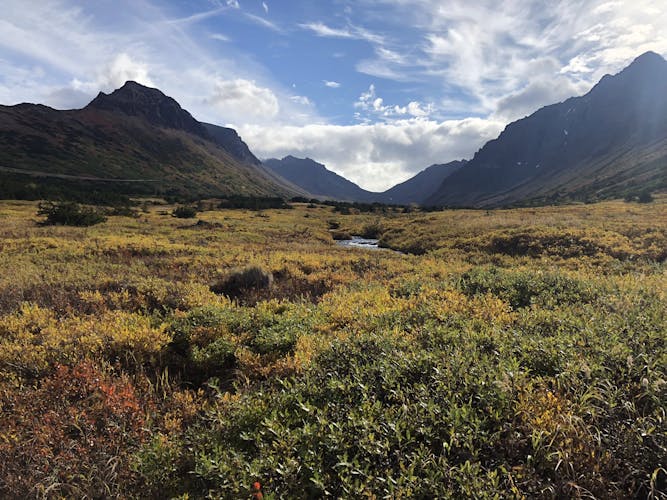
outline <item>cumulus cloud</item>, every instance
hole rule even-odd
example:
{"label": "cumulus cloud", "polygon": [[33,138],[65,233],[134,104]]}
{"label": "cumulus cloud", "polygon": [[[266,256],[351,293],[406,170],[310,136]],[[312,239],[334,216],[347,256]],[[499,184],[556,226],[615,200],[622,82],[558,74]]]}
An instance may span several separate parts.
{"label": "cumulus cloud", "polygon": [[122,53],[118,55],[100,71],[94,85],[101,90],[109,91],[121,87],[126,81],[131,80],[146,86],[155,87],[154,83],[149,76],[149,68],[147,64],[132,58],[126,53]]}
{"label": "cumulus cloud", "polygon": [[250,120],[268,121],[276,116],[280,110],[279,102],[273,91],[268,88],[258,86],[255,81],[240,79],[227,80],[219,79],[214,84],[213,94],[205,100],[205,104],[213,106],[225,120],[237,123],[246,123]]}
{"label": "cumulus cloud", "polygon": [[368,90],[362,93],[353,106],[361,111],[354,116],[360,121],[367,123],[371,122],[370,116],[379,116],[385,119],[394,119],[397,117],[404,117],[407,115],[413,117],[427,117],[433,112],[433,104],[424,105],[417,101],[412,101],[404,106],[385,104],[384,99],[377,96],[375,85],[371,84]]}
{"label": "cumulus cloud", "polygon": [[270,127],[246,124],[238,129],[253,151],[261,157],[282,157],[289,154],[311,157],[325,164],[329,168],[370,190],[381,191],[412,176],[429,165],[464,158],[469,158],[488,140],[498,135],[504,124],[500,121],[473,118],[441,122],[414,118],[386,123],[362,124],[347,126],[312,124],[301,127],[289,126]]}
{"label": "cumulus cloud", "polygon": [[333,88],[340,88],[341,84],[339,82],[333,81],[324,80],[323,82],[326,87]]}

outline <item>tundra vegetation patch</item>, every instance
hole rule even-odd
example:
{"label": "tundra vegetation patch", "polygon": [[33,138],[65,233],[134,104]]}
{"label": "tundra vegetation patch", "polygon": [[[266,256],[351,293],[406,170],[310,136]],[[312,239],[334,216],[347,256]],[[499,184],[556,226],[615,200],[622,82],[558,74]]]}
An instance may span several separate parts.
{"label": "tundra vegetation patch", "polygon": [[[487,211],[340,213],[330,206],[298,203],[291,209],[217,209],[200,212],[188,229],[164,207],[149,207],[138,217],[114,216],[89,228],[40,224],[36,202],[0,202],[0,497],[235,498],[315,498],[320,497],[387,498],[664,498],[667,493],[667,197],[658,197],[651,203],[606,202],[602,204]],[[333,237],[340,233],[378,237],[380,245],[402,252],[381,252],[337,246]]]}

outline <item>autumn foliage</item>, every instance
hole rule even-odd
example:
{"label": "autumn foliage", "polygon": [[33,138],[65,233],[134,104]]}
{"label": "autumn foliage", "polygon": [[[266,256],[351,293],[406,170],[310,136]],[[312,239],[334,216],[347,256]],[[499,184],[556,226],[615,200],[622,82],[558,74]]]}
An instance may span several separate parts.
{"label": "autumn foliage", "polygon": [[[111,214],[106,222],[87,227],[41,225],[35,218],[36,203],[0,201],[0,497],[84,498],[663,498],[667,493],[667,273],[667,198],[658,194],[652,204],[616,201],[599,204],[503,210],[423,212],[415,209],[339,210],[327,205],[295,203],[294,208],[226,207],[200,213],[198,222],[171,217],[173,208],[152,204],[139,218]],[[374,235],[384,250],[338,247],[333,238],[341,234]]]}

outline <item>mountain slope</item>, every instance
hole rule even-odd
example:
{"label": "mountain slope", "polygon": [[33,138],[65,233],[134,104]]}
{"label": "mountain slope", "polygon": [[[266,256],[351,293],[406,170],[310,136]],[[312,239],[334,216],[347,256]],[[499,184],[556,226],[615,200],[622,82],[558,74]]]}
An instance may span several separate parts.
{"label": "mountain slope", "polygon": [[212,140],[236,159],[245,163],[256,165],[261,165],[260,160],[253,154],[245,143],[234,129],[207,123],[201,123]]}
{"label": "mountain slope", "polygon": [[362,188],[341,176],[329,170],[323,165],[309,158],[301,159],[290,155],[280,159],[269,159],[264,161],[264,165],[277,174],[307,191],[313,196],[319,198],[329,198],[344,201],[372,202],[375,194]]}
{"label": "mountain slope", "polygon": [[427,200],[427,204],[459,206],[495,206],[522,203],[542,203],[567,199],[592,200],[605,197],[618,196],[641,187],[667,187],[667,63],[661,56],[649,52],[636,59],[631,65],[615,76],[606,76],[586,95],[542,108],[530,116],[508,125],[498,138],[487,143],[468,164],[445,180],[436,193]]}
{"label": "mountain slope", "polygon": [[292,196],[303,192],[285,181],[267,173],[233,130],[198,122],[174,100],[158,90],[145,87],[133,82],[129,82],[109,95],[101,93],[82,110],[58,111],[42,105],[22,104],[15,106],[0,106],[0,166],[5,169],[3,176],[8,176],[7,169],[24,172],[40,172],[37,182],[46,175],[63,174],[74,177],[91,177],[107,179],[129,179],[135,181],[124,188],[129,192],[198,196],[236,194],[245,195],[275,195]]}
{"label": "mountain slope", "polygon": [[382,193],[379,193],[379,198],[383,203],[405,204],[405,205],[414,203],[421,204],[435,193],[444,180],[466,164],[466,160],[460,160],[444,164],[435,164],[425,169],[406,181],[397,185]]}

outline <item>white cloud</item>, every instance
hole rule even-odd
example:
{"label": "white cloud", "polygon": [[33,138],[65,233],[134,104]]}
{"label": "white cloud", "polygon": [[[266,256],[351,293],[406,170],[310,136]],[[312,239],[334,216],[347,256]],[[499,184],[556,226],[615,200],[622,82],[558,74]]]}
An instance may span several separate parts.
{"label": "white cloud", "polygon": [[333,88],[340,88],[341,86],[342,85],[338,82],[334,81],[323,80],[323,82],[326,87]]}
{"label": "white cloud", "polygon": [[351,24],[343,28],[334,28],[318,21],[319,22],[314,22],[299,24],[301,28],[311,31],[317,36],[322,37],[364,40],[365,41],[376,44],[381,44],[385,42],[385,38],[362,27],[356,26]]}
{"label": "white cloud", "polygon": [[131,80],[146,86],[155,87],[154,83],[149,76],[149,68],[147,64],[136,60],[125,53],[120,53],[108,64],[102,68],[94,82],[85,83],[76,82],[73,87],[77,89],[111,91],[122,86],[126,81]]}
{"label": "white cloud", "polygon": [[47,99],[51,106],[57,109],[78,109],[83,107],[90,102],[90,94],[87,92],[75,89],[75,88],[68,87],[54,90],[47,95]]}
{"label": "white cloud", "polygon": [[301,127],[289,126],[270,127],[254,125],[240,126],[239,131],[252,150],[262,158],[281,157],[290,154],[303,157],[308,156],[324,164],[329,168],[370,190],[380,191],[406,179],[432,164],[470,157],[483,143],[498,135],[505,122],[473,118],[441,122],[414,118],[387,123],[363,124],[349,126],[342,126],[323,124],[312,124]]}
{"label": "white cloud", "polygon": [[238,0],[208,0],[210,4],[211,4],[215,7],[223,7],[223,6],[234,9],[239,9],[241,8],[240,4]]}
{"label": "white cloud", "polygon": [[221,14],[228,8],[226,7],[217,7],[217,8],[210,10],[193,14],[189,16],[184,17],[175,19],[171,19],[165,22],[169,23],[167,24],[182,25],[193,24]]}
{"label": "white cloud", "polygon": [[231,39],[227,36],[223,34],[219,33],[214,33],[210,35],[210,38],[216,40],[223,42],[229,42],[230,40]]}
{"label": "white cloud", "polygon": [[290,100],[295,103],[305,106],[312,106],[313,104],[308,97],[299,95],[294,95],[289,97]]}
{"label": "white cloud", "polygon": [[253,23],[263,27],[271,30],[277,33],[283,34],[284,32],[283,28],[272,22],[262,17],[249,13],[244,13],[245,17]]}
{"label": "white cloud", "polygon": [[368,90],[362,93],[358,99],[354,104],[355,108],[361,110],[354,116],[359,120],[365,123],[371,123],[369,116],[376,116],[385,119],[403,118],[407,115],[414,117],[427,117],[432,113],[434,108],[432,104],[424,105],[417,101],[410,101],[406,106],[392,105],[385,104],[384,99],[377,96],[375,85],[371,84]]}
{"label": "white cloud", "polygon": [[270,13],[269,12],[269,7],[267,3],[263,1],[262,3],[262,7],[266,14]]}
{"label": "white cloud", "polygon": [[258,86],[255,81],[241,79],[227,80],[217,79],[214,84],[213,94],[205,100],[205,104],[213,106],[224,120],[239,123],[245,123],[249,121],[268,121],[274,118],[280,110],[279,102],[273,91],[268,88]]}
{"label": "white cloud", "polygon": [[[503,116],[515,116],[530,110],[526,106],[508,115],[506,107],[521,92],[534,96],[534,106],[539,107],[561,99],[571,91],[580,92],[590,87],[606,73],[616,73],[642,52],[652,50],[663,54],[667,52],[667,32],[662,28],[667,22],[667,9],[663,3],[652,0],[637,0],[632,2],[600,0],[560,0],[547,6],[543,0],[481,0],[474,2],[467,0],[423,0],[416,2],[409,0],[360,0],[368,9],[383,8],[383,17],[422,35],[422,45],[394,43],[389,52],[376,48],[375,57],[357,62],[357,71],[402,82],[414,79],[440,79],[443,94],[465,96],[465,105],[484,115],[495,113],[500,105]],[[443,99],[460,108],[461,100]]]}
{"label": "white cloud", "polygon": [[570,97],[584,93],[589,89],[587,84],[576,84],[561,75],[551,78],[536,78],[524,87],[504,97],[497,102],[497,106],[494,116],[509,122],[531,114],[545,105],[560,102]]}

